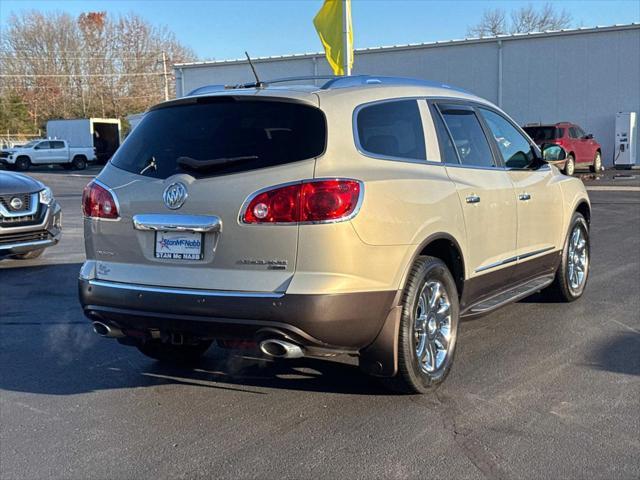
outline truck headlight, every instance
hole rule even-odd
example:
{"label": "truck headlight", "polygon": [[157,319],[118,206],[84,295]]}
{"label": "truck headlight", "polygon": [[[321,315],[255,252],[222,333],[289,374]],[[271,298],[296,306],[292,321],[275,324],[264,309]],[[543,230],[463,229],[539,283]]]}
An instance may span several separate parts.
{"label": "truck headlight", "polygon": [[39,200],[40,202],[48,205],[48,204],[52,203],[53,199],[54,199],[53,194],[50,188],[49,187],[45,187],[44,189],[39,192]]}

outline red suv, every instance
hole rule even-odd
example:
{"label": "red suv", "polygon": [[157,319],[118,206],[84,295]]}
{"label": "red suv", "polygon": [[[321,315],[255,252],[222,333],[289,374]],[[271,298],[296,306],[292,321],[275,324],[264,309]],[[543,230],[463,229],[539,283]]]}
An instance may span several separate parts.
{"label": "red suv", "polygon": [[565,174],[572,175],[577,167],[588,165],[591,172],[596,172],[600,171],[602,167],[601,152],[601,146],[598,142],[594,140],[592,134],[586,134],[578,125],[567,122],[562,122],[548,125],[532,124],[523,127],[526,133],[539,145],[550,143],[560,145],[566,150],[567,154],[566,160],[561,161],[557,166],[563,170]]}

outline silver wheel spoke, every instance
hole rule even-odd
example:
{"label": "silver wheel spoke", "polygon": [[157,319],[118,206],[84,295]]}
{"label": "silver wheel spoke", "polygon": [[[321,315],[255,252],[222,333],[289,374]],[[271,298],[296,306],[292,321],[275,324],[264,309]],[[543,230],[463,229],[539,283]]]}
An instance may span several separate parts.
{"label": "silver wheel spoke", "polygon": [[435,339],[441,348],[443,350],[448,351],[449,341],[442,332],[438,332]]}
{"label": "silver wheel spoke", "polygon": [[437,304],[441,297],[442,293],[442,291],[440,283],[439,282],[434,285],[434,286],[432,290],[432,294],[430,299],[429,300],[429,309],[434,311],[437,305]]}

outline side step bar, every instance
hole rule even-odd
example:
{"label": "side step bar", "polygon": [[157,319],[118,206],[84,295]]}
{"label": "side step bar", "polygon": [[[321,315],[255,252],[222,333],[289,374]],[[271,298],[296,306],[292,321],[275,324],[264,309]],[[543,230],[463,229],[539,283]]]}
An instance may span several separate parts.
{"label": "side step bar", "polygon": [[553,282],[555,275],[551,274],[533,279],[525,283],[512,288],[506,291],[484,300],[471,306],[462,313],[461,317],[467,317],[479,315],[483,315],[499,308],[527,297],[541,290],[549,285]]}

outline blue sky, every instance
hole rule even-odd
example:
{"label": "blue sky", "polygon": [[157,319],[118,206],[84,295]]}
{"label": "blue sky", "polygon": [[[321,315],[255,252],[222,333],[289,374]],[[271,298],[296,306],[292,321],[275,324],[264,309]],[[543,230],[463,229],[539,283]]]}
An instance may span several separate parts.
{"label": "blue sky", "polygon": [[[322,0],[146,0],[140,1],[118,0],[0,0],[0,26],[4,27],[7,17],[13,12],[32,9],[44,11],[64,11],[76,15],[83,12],[105,10],[114,14],[136,12],[151,22],[168,26],[181,42],[192,48],[201,59],[226,59],[242,57],[246,49],[253,56],[262,56],[321,51],[321,45],[311,23],[313,17],[322,4]],[[476,23],[485,8],[503,8],[508,11],[530,3],[541,5],[545,2],[512,0],[494,1],[469,0],[464,1],[408,0],[353,0],[353,17],[356,48],[464,38],[468,25]],[[572,14],[576,26],[590,26],[640,22],[640,0],[566,0],[552,2],[560,9],[565,9]]]}

